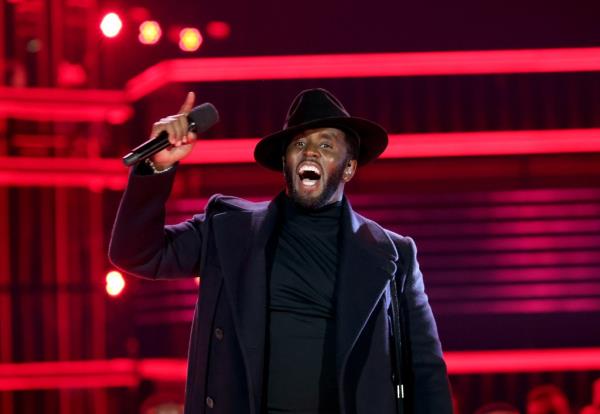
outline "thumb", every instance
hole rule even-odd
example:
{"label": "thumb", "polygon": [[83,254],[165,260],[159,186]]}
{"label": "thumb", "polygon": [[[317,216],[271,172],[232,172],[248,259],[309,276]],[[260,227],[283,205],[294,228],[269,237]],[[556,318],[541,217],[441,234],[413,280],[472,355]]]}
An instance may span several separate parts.
{"label": "thumb", "polygon": [[186,114],[190,112],[193,108],[194,103],[195,99],[195,95],[194,92],[190,91],[186,96],[185,100],[178,113],[181,114]]}

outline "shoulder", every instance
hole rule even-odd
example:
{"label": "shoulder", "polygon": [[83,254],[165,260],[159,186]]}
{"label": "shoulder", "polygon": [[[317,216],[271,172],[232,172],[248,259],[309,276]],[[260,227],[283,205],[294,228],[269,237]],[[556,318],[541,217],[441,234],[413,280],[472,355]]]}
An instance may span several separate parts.
{"label": "shoulder", "polygon": [[244,212],[258,212],[267,209],[269,202],[267,201],[259,202],[255,202],[232,196],[217,194],[211,196],[206,205],[205,210],[206,214],[216,214],[233,211]]}
{"label": "shoulder", "polygon": [[412,260],[416,255],[417,251],[416,244],[412,237],[408,236],[401,235],[390,230],[384,229],[387,234],[395,245],[401,258],[406,261]]}
{"label": "shoulder", "polygon": [[376,222],[359,214],[356,214],[357,218],[364,224],[368,226],[371,230],[383,233],[394,245],[398,253],[398,257],[401,263],[408,264],[412,263],[416,258],[417,250],[415,242],[411,237],[402,235],[385,228]]}
{"label": "shoulder", "polygon": [[386,233],[398,248],[409,250],[416,250],[416,245],[412,237],[408,236],[401,235],[385,228],[384,230]]}
{"label": "shoulder", "polygon": [[402,235],[385,228],[378,223],[358,213],[354,212],[354,219],[357,220],[359,231],[364,233],[368,228],[368,232],[372,234],[375,238],[380,239],[387,238],[392,242],[396,249],[400,260],[404,263],[410,263],[412,259],[416,256],[416,246],[414,241],[411,237]]}
{"label": "shoulder", "polygon": [[371,232],[381,234],[386,236],[395,244],[397,248],[406,249],[410,250],[414,248],[415,242],[411,237],[402,235],[385,228],[381,225],[375,221],[364,216],[360,214],[353,210],[354,219],[358,221],[358,227],[370,228],[369,229]]}

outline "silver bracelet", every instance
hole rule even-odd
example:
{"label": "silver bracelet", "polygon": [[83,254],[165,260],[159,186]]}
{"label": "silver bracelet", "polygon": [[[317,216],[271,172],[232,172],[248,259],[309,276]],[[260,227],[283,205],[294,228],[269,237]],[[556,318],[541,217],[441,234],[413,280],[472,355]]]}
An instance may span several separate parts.
{"label": "silver bracelet", "polygon": [[149,166],[152,170],[154,174],[160,174],[169,171],[172,167],[173,169],[173,165],[172,165],[167,168],[163,170],[161,170],[157,169],[154,163],[148,158],[147,157],[144,161],[147,166]]}

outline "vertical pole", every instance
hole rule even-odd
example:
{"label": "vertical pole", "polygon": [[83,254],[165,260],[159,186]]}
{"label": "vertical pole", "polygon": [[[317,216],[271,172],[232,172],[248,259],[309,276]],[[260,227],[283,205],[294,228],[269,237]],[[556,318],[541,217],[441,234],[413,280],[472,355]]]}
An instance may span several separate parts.
{"label": "vertical pole", "polygon": [[[56,187],[55,218],[55,242],[57,297],[57,308],[58,358],[61,361],[68,360],[71,354],[69,342],[71,335],[69,300],[69,292],[67,288],[69,281],[69,250],[68,245],[69,241],[68,234],[68,202],[69,188]],[[64,390],[59,391],[60,411],[63,414],[71,414],[70,408],[69,393]]]}
{"label": "vertical pole", "polygon": [[[10,235],[10,226],[9,192],[7,187],[0,187],[0,315],[3,315],[0,319],[0,363],[12,362],[12,345],[13,339],[12,316],[12,304],[10,292],[11,278],[10,245],[9,241]],[[8,29],[6,7],[6,2],[2,1],[0,5],[0,87],[5,85],[7,60],[5,43],[7,39],[4,32]],[[0,393],[0,413],[13,414],[13,392]],[[0,118],[0,154],[6,154],[7,131],[6,130],[6,118]]]}
{"label": "vertical pole", "polygon": [[8,26],[6,19],[6,2],[1,0],[0,5],[0,86],[4,86],[6,75],[6,57],[5,44],[6,40],[5,32]]}
{"label": "vertical pole", "polygon": [[[10,219],[9,196],[8,188],[4,187],[0,187],[0,315],[3,315],[0,319],[0,363],[12,362],[13,324],[12,303],[10,291],[11,283],[10,261],[11,255],[9,239],[10,237]],[[13,413],[13,392],[0,393],[0,412],[8,414]]]}
{"label": "vertical pole", "polygon": [[101,47],[98,47],[99,38],[98,25],[98,21],[97,21],[99,13],[98,5],[96,0],[88,0],[87,23],[86,39],[85,40],[86,44],[84,62],[84,66],[88,73],[89,85],[90,88],[99,88],[99,80],[100,64],[99,55]]}
{"label": "vertical pole", "polygon": [[58,68],[60,63],[63,59],[63,53],[64,49],[63,40],[63,31],[65,26],[63,4],[62,0],[50,0],[49,27],[49,41],[50,52],[48,68],[48,72],[50,77],[49,82],[49,86],[56,86],[58,75]]}
{"label": "vertical pole", "polygon": [[[103,279],[106,262],[106,253],[104,249],[103,202],[103,189],[90,188],[89,192],[90,208],[90,235],[91,239],[90,266],[89,274],[92,279],[92,321],[94,340],[92,344],[92,356],[96,359],[106,359],[106,336],[107,332],[106,313],[106,296],[103,289]],[[88,87],[97,89],[100,85],[100,64],[98,42],[98,18],[99,12],[97,0],[88,0],[86,35],[85,41],[86,45],[83,64],[88,74]],[[96,388],[92,392],[92,398],[94,410],[93,414],[109,414],[107,389]],[[88,135],[97,143],[102,137],[105,127],[97,123],[93,123],[88,126]],[[97,157],[99,153],[95,153],[88,156]],[[100,145],[93,145],[94,149],[98,149]]]}
{"label": "vertical pole", "polygon": [[[90,239],[90,270],[88,274],[92,281],[91,303],[92,333],[94,339],[92,345],[92,355],[94,359],[106,359],[106,297],[103,287],[103,278],[106,267],[106,253],[104,247],[103,202],[103,189],[99,188],[89,188],[89,200],[90,212],[89,221],[90,227],[89,231]],[[94,404],[94,413],[99,414],[107,414],[108,410],[106,390],[102,389],[94,390],[93,398]]]}

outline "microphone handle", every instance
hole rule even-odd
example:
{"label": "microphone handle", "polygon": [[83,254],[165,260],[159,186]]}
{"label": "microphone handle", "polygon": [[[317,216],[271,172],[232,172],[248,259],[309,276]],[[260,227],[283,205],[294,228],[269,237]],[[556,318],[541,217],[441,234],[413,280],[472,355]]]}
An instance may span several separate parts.
{"label": "microphone handle", "polygon": [[[157,137],[150,139],[131,150],[132,151],[122,158],[125,165],[129,167],[142,161],[160,151],[170,146],[168,131],[161,131]],[[193,131],[197,125],[193,122],[188,126],[188,131]]]}

